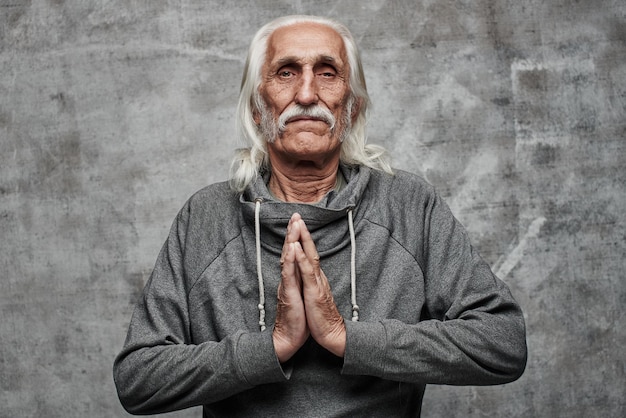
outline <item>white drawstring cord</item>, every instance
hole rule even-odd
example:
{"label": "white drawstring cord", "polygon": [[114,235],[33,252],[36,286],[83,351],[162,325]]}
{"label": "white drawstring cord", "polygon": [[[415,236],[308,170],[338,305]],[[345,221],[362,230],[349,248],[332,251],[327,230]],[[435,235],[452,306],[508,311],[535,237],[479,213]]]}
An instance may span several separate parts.
{"label": "white drawstring cord", "polygon": [[353,208],[348,209],[348,223],[350,232],[351,246],[351,293],[352,315],[352,321],[359,321],[359,306],[357,305],[356,292],[356,248],[355,235],[353,221]]}
{"label": "white drawstring cord", "polygon": [[256,252],[257,270],[259,293],[259,302],[258,306],[259,312],[259,322],[260,330],[263,331],[266,329],[265,318],[265,308],[264,283],[262,273],[261,256],[260,233],[260,211],[261,199],[255,199],[255,230]]}

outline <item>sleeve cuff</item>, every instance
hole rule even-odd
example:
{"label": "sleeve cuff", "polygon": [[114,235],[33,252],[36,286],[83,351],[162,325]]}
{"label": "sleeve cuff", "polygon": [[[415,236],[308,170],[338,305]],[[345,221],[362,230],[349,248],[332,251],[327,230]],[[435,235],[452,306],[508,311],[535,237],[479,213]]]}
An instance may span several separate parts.
{"label": "sleeve cuff", "polygon": [[345,321],[346,331],[346,348],[344,356],[344,362],[342,374],[357,375],[367,375],[380,377],[384,377],[384,356],[386,345],[386,333],[383,324],[379,322],[361,322]]}
{"label": "sleeve cuff", "polygon": [[245,333],[241,334],[237,342],[236,350],[239,369],[244,378],[249,384],[254,385],[285,381],[289,378],[284,372],[276,356],[273,344],[272,333],[267,331],[258,333]]}

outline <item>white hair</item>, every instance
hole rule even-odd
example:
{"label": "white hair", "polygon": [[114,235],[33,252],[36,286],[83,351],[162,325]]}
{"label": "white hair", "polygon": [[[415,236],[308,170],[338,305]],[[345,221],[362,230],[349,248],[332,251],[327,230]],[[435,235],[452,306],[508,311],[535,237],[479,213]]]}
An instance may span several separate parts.
{"label": "white hair", "polygon": [[[362,165],[393,174],[387,152],[383,147],[366,143],[366,121],[370,102],[358,49],[352,35],[345,26],[331,19],[322,17],[297,15],[278,18],[262,27],[253,38],[249,49],[242,80],[236,118],[238,136],[250,147],[238,149],[231,165],[230,176],[230,187],[240,193],[258,176],[259,172],[269,169],[269,162],[265,139],[261,130],[254,119],[254,113],[264,108],[265,104],[259,93],[262,77],[262,69],[265,62],[269,38],[276,29],[300,23],[315,23],[325,25],[336,31],[342,37],[348,58],[350,98],[349,102],[357,106],[359,111],[353,124],[346,127],[345,140],[342,141],[340,158],[343,163],[354,165]],[[352,112],[348,109],[348,119]]]}

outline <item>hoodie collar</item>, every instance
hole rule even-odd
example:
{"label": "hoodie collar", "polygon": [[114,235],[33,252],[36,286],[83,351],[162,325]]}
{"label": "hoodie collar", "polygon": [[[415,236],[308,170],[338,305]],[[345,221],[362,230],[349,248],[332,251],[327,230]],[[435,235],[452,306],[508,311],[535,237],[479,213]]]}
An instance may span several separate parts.
{"label": "hoodie collar", "polygon": [[269,174],[261,175],[240,195],[240,201],[244,218],[251,228],[254,228],[254,217],[255,203],[258,199],[261,203],[260,213],[261,237],[263,248],[279,254],[282,250],[287,225],[293,213],[299,213],[309,229],[321,256],[334,253],[350,243],[349,231],[346,219],[348,209],[354,209],[355,215],[358,216],[358,206],[369,181],[370,169],[362,166],[352,166],[341,164],[340,169],[347,183],[339,192],[331,191],[319,202],[314,204],[284,202],[277,199],[269,192],[267,185]]}

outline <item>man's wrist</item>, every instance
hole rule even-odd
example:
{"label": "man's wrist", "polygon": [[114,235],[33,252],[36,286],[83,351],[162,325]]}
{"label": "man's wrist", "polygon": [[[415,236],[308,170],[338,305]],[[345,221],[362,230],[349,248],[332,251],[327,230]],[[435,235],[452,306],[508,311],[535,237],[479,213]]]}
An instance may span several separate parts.
{"label": "man's wrist", "polygon": [[327,336],[323,345],[326,349],[335,355],[339,357],[343,358],[345,354],[346,344],[346,330],[345,325],[342,321],[341,327],[338,328],[337,331]]}
{"label": "man's wrist", "polygon": [[272,339],[275,353],[278,359],[281,364],[287,362],[294,355],[297,350],[297,348],[294,349],[293,345],[292,345],[287,342],[274,331],[272,334]]}

